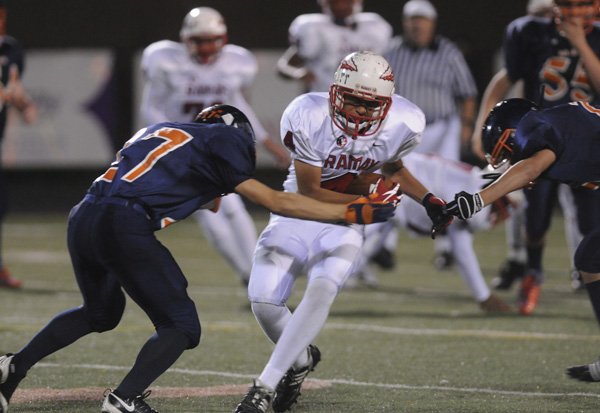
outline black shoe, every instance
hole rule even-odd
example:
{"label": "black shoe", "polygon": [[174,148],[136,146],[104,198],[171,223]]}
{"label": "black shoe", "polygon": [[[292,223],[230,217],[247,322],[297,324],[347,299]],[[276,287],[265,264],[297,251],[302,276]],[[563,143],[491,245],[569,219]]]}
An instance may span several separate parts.
{"label": "black shoe", "polygon": [[14,372],[14,364],[11,363],[13,358],[13,354],[8,354],[0,357],[0,413],[6,413],[8,410],[8,403],[10,396],[3,391],[2,386],[7,380],[9,376]]}
{"label": "black shoe", "polygon": [[381,248],[378,252],[371,256],[370,261],[376,264],[381,268],[385,270],[390,270],[394,268],[396,264],[395,263],[395,258],[391,251],[385,248]]}
{"label": "black shoe", "polygon": [[525,274],[526,268],[525,264],[517,261],[511,260],[506,260],[501,267],[499,271],[498,276],[493,279],[491,283],[492,287],[497,290],[509,290],[513,284],[516,280],[522,278]]}
{"label": "black shoe", "polygon": [[258,385],[255,380],[253,384],[249,389],[248,392],[242,401],[238,405],[234,411],[234,413],[264,413],[267,411],[273,396],[273,392],[264,387]]}
{"label": "black shoe", "polygon": [[441,271],[450,270],[454,263],[454,258],[451,252],[447,251],[442,251],[437,253],[434,257],[433,262],[435,268]]}
{"label": "black shoe", "polygon": [[105,397],[102,406],[101,413],[159,413],[150,407],[144,400],[150,395],[151,391],[147,391],[140,395],[128,398],[122,398],[118,396],[112,391],[109,388],[104,395]]}
{"label": "black shoe", "polygon": [[287,371],[285,375],[278,384],[276,388],[272,406],[274,411],[277,413],[284,412],[290,409],[292,405],[296,402],[300,394],[301,387],[309,372],[313,371],[316,366],[320,361],[321,357],[321,353],[317,347],[313,345],[309,345],[308,349],[309,359],[309,364],[305,367],[297,371],[291,368]]}
{"label": "black shoe", "polygon": [[567,368],[566,373],[571,378],[586,382],[600,382],[600,359],[590,364],[584,365],[574,366]]}

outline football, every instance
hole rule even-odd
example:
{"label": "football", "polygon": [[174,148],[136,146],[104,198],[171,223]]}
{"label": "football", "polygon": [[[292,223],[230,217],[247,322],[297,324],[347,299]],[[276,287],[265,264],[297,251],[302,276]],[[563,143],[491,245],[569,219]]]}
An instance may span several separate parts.
{"label": "football", "polygon": [[371,185],[375,185],[378,180],[384,176],[377,173],[361,173],[356,176],[348,185],[344,192],[349,194],[364,195],[368,195],[371,191]]}

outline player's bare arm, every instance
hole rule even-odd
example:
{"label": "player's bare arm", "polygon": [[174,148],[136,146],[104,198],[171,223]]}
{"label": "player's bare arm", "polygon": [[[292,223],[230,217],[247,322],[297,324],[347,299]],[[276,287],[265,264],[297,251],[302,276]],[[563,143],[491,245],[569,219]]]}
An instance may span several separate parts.
{"label": "player's bare arm", "polygon": [[586,34],[581,19],[572,18],[561,22],[560,29],[562,32],[579,54],[585,71],[589,78],[590,85],[591,85],[596,93],[600,93],[600,60],[594,51],[590,46],[586,38]]}
{"label": "player's bare arm", "polygon": [[357,199],[357,195],[348,194],[337,192],[327,189],[321,187],[321,182],[322,168],[314,166],[301,161],[295,160],[294,163],[295,171],[299,193],[312,198],[323,202],[342,203],[348,203]]}
{"label": "player's bare arm", "polygon": [[515,190],[528,186],[540,176],[545,170],[549,168],[556,159],[555,153],[548,149],[543,149],[535,154],[531,157],[518,162],[506,171],[500,178],[480,192],[480,195],[484,205],[488,205],[503,196]]}
{"label": "player's bare arm", "polygon": [[362,196],[358,201],[347,204],[324,203],[296,193],[284,192],[274,190],[254,179],[249,179],[236,186],[235,191],[255,203],[263,206],[272,212],[280,215],[303,219],[324,221],[366,224],[385,221],[393,215],[395,207],[390,203],[372,203]]}
{"label": "player's bare arm", "polygon": [[392,181],[399,184],[402,192],[420,203],[428,192],[427,188],[416,178],[412,174],[404,165],[401,160],[391,163],[385,164],[382,168],[382,172],[385,176],[389,176]]}
{"label": "player's bare arm", "polygon": [[514,83],[511,81],[505,68],[503,68],[496,73],[486,88],[481,102],[471,141],[473,153],[482,159],[484,159],[484,153],[481,141],[481,130],[487,116],[494,105],[504,98]]}

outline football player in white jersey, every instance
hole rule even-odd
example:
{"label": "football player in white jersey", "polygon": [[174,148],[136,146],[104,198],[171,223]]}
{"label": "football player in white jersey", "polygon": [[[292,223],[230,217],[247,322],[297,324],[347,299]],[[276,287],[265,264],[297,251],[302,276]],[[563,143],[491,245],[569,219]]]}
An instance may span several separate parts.
{"label": "football player in white jersey", "polygon": [[[208,7],[193,8],[185,17],[180,32],[181,42],[164,40],[151,44],[144,50],[141,65],[144,77],[144,88],[141,106],[141,115],[145,123],[150,124],[166,121],[184,122],[189,121],[203,108],[220,103],[232,104],[247,115],[255,131],[257,140],[274,156],[281,167],[289,166],[289,156],[282,146],[271,140],[248,103],[247,96],[258,69],[256,60],[250,51],[237,45],[227,44],[227,27],[220,12]],[[231,194],[223,198],[217,214],[204,209],[193,214],[207,238],[234,269],[243,283],[247,284],[257,237],[255,225],[239,195]]]}
{"label": "football player in white jersey", "polygon": [[[488,209],[484,215],[478,216],[476,221],[454,221],[447,229],[450,250],[458,267],[460,274],[482,311],[488,313],[511,312],[510,306],[490,292],[482,273],[473,246],[472,232],[479,230],[486,230],[505,220],[513,210],[516,201],[505,197],[495,205]],[[436,155],[413,152],[403,158],[404,165],[426,186],[444,199],[453,197],[456,188],[469,188],[470,191],[477,192],[485,185],[490,183],[490,179],[484,179],[486,171],[468,164],[440,157]],[[413,236],[429,236],[430,220],[421,205],[409,198],[399,203],[391,225],[374,224],[366,228],[366,238],[363,250],[363,258],[356,269],[356,274],[366,271],[371,271],[368,265],[370,255],[376,253],[385,241],[388,231],[404,228]]]}
{"label": "football player in white jersey", "polygon": [[342,58],[353,51],[362,50],[369,50],[380,54],[385,51],[393,32],[391,25],[378,14],[369,12],[362,12],[362,0],[318,0],[324,12],[299,15],[294,19],[289,28],[289,38],[290,46],[278,62],[278,71],[283,77],[302,81],[306,91],[326,92],[333,80],[332,76]]}
{"label": "football player in white jersey", "polygon": [[[402,158],[418,144],[425,125],[424,113],[415,105],[394,93],[393,74],[388,63],[382,56],[369,52],[354,52],[344,58],[336,71],[329,93],[310,92],[294,99],[284,111],[281,122],[281,139],[291,153],[293,161],[284,185],[285,191],[297,192],[322,201],[343,203],[356,198],[345,185],[353,176],[381,170],[386,178],[375,185],[393,189],[387,192],[377,189],[377,193],[397,197],[397,183],[405,194],[422,203],[438,232],[452,221],[442,213],[444,201],[433,195],[403,166]],[[255,252],[248,293],[255,317],[269,339],[276,344],[268,363],[235,411],[239,413],[265,412],[271,403],[275,412],[285,412],[295,403],[305,377],[320,361],[320,351],[312,344],[325,323],[332,303],[350,274],[363,245],[364,226],[327,224],[322,222],[296,220],[272,214],[269,223],[260,236]],[[308,279],[307,288],[301,301],[293,314],[286,305],[296,278],[306,272]]]}

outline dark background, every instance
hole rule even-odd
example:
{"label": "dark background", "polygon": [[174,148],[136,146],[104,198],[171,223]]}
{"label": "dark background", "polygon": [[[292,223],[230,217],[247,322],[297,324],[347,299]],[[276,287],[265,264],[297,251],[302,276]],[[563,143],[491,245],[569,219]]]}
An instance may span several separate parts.
{"label": "dark background", "polygon": [[[118,97],[116,135],[126,140],[133,130],[133,54],[152,42],[162,39],[178,40],[178,34],[183,17],[192,7],[209,6],[221,11],[227,22],[230,42],[250,49],[287,48],[287,30],[292,20],[299,14],[321,11],[316,0],[211,0],[201,1],[179,0],[107,0],[103,1],[73,0],[46,1],[40,0],[7,0],[8,33],[18,39],[26,49],[85,48],[112,48],[115,53],[115,72]],[[525,13],[527,0],[431,0],[438,12],[438,32],[456,42],[463,52],[474,76],[481,95],[494,70],[494,56],[500,47],[504,28],[509,21]],[[101,171],[52,171],[7,171],[13,210],[28,211],[40,208],[64,211],[79,199],[89,184]],[[400,34],[403,0],[365,0],[364,10],[380,13],[393,26],[396,33]],[[273,177],[272,183],[278,187],[282,171],[263,171],[259,177]],[[31,201],[36,198],[43,199],[43,203]]]}

